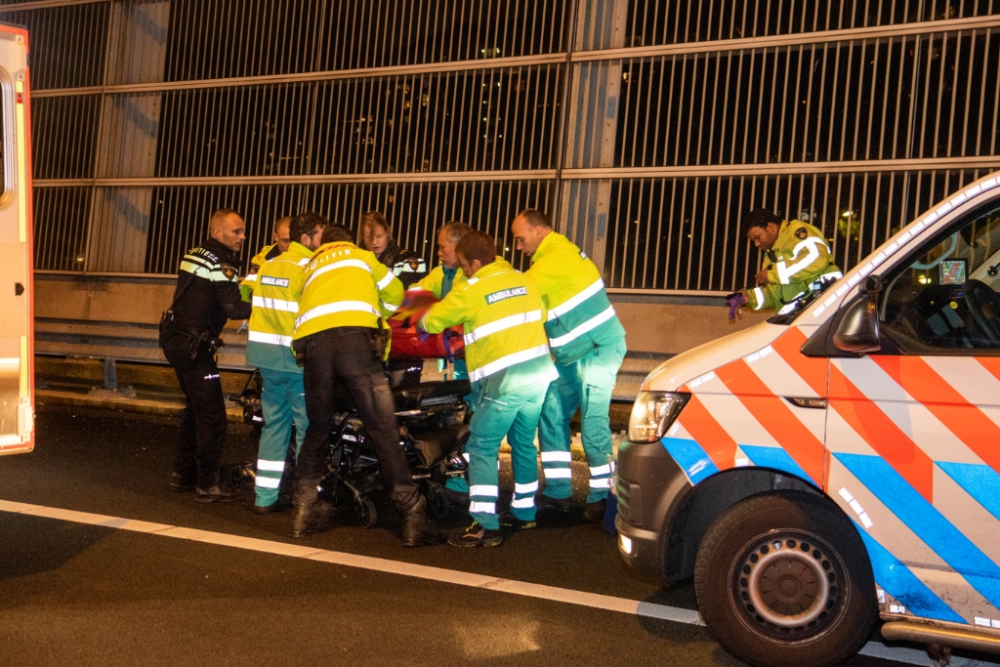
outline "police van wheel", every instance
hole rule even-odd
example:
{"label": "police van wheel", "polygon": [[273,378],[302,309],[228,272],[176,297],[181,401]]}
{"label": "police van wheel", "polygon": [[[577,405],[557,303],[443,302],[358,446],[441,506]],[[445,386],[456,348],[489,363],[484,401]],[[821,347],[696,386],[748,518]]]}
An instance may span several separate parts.
{"label": "police van wheel", "polygon": [[711,526],[700,544],[695,567],[695,588],[700,612],[710,632],[728,651],[750,664],[771,667],[827,667],[838,665],[857,652],[868,641],[877,620],[874,579],[864,545],[852,523],[829,500],[804,493],[766,494],[745,500],[726,511]]}

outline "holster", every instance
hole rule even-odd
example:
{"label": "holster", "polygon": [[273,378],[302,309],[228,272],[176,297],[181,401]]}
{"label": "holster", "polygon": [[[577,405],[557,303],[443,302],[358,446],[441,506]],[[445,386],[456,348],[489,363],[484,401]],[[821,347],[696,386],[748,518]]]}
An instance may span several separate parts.
{"label": "holster", "polygon": [[158,342],[160,347],[163,348],[167,340],[172,336],[175,331],[176,325],[172,308],[170,308],[162,313],[159,323],[159,335]]}
{"label": "holster", "polygon": [[222,340],[213,336],[211,332],[207,330],[192,332],[189,337],[189,342],[187,350],[190,361],[195,361],[202,353],[206,353],[210,356],[214,356],[219,348],[225,344]]}

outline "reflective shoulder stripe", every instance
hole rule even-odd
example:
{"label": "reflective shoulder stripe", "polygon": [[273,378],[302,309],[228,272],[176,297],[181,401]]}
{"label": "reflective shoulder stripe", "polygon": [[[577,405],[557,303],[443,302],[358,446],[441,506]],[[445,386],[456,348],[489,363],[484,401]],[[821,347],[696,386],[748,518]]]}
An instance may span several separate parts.
{"label": "reflective shoulder stripe", "polygon": [[548,320],[550,321],[570,311],[604,288],[604,284],[602,279],[598,279],[597,281],[586,288],[563,303],[553,308],[548,311]]}
{"label": "reflective shoulder stripe", "polygon": [[613,306],[609,306],[608,308],[592,318],[584,322],[568,333],[560,337],[554,338],[549,340],[551,347],[561,347],[571,342],[580,336],[594,329],[615,316],[615,312]]}
{"label": "reflective shoulder stripe", "polygon": [[363,312],[377,316],[380,314],[369,304],[362,301],[339,301],[321,305],[311,309],[297,318],[295,322],[296,327],[300,326],[304,323],[316,317],[339,312]]}
{"label": "reflective shoulder stripe", "polygon": [[282,300],[258,296],[254,296],[252,300],[252,306],[255,307],[293,313],[297,313],[299,308],[299,304],[293,301]]}
{"label": "reflective shoulder stripe", "polygon": [[402,304],[394,304],[388,303],[384,301],[380,301],[382,308],[387,311],[392,312],[396,311],[400,306]]}
{"label": "reflective shoulder stripe", "polygon": [[248,332],[248,341],[276,345],[284,347],[290,346],[292,342],[292,337],[277,334],[260,332],[252,330]]}
{"label": "reflective shoulder stripe", "polygon": [[304,267],[310,263],[311,259],[312,258],[305,258],[297,262],[298,265]]}
{"label": "reflective shoulder stripe", "polygon": [[199,277],[210,279],[210,270],[204,266],[190,262],[185,259],[180,263],[180,270],[187,272]]}
{"label": "reflective shoulder stripe", "polygon": [[351,268],[361,269],[371,273],[372,271],[371,267],[364,261],[355,259],[349,259],[336,262],[316,270],[305,283],[307,285],[315,278],[328,272],[340,269]]}
{"label": "reflective shoulder stripe", "polygon": [[472,285],[478,282],[479,282],[479,278],[472,277],[474,278],[468,278],[466,282],[467,285]]}
{"label": "reflective shoulder stripe", "polygon": [[536,310],[523,313],[521,313],[501,318],[478,327],[468,334],[465,334],[464,339],[466,345],[470,345],[477,341],[482,339],[489,335],[517,326],[537,321],[541,321],[541,310]]}
{"label": "reflective shoulder stripe", "polygon": [[543,345],[536,347],[521,351],[498,359],[472,371],[469,375],[469,381],[474,382],[483,379],[515,364],[541,357],[549,354],[549,345]]}
{"label": "reflective shoulder stripe", "polygon": [[821,243],[826,247],[825,243],[820,239],[814,237],[810,237],[795,246],[794,252],[796,257],[802,248],[808,246],[808,251],[804,258],[793,264],[789,265],[784,261],[777,263],[775,267],[781,284],[789,284],[791,276],[807,267],[819,257],[820,253],[816,245]]}
{"label": "reflective shoulder stripe", "polygon": [[235,274],[231,277],[227,276],[222,270],[218,269],[214,269],[209,272],[209,279],[213,282],[234,282],[237,280],[237,276]]}
{"label": "reflective shoulder stripe", "polygon": [[377,287],[379,291],[384,290],[392,281],[396,277],[395,274],[390,271],[381,280],[377,282]]}
{"label": "reflective shoulder stripe", "polygon": [[210,261],[201,255],[197,254],[187,253],[182,259],[182,261],[186,261],[201,265],[206,267],[210,269],[216,266],[216,263]]}

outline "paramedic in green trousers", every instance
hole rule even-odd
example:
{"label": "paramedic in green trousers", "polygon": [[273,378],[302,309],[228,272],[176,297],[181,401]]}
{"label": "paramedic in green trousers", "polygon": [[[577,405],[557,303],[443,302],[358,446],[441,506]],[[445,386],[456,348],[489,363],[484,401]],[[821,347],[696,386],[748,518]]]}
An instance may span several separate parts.
{"label": "paramedic in green trousers", "polygon": [[559,377],[548,389],[540,419],[539,434],[545,489],[539,499],[538,508],[568,512],[574,508],[570,500],[572,490],[570,422],[577,410],[581,409],[581,437],[589,468],[589,487],[584,514],[586,521],[600,521],[604,517],[614,464],[609,412],[613,389],[626,352],[625,332],[609,300],[598,268],[579,248],[563,235],[555,232],[545,214],[535,209],[525,209],[515,219],[511,227],[517,248],[531,257],[531,265],[526,273],[537,285],[548,312],[545,327]]}
{"label": "paramedic in green trousers", "polygon": [[545,307],[532,280],[504,263],[496,262],[495,240],[482,232],[468,232],[457,244],[459,261],[467,281],[463,286],[454,288],[444,299],[432,306],[420,321],[420,328],[430,333],[439,333],[452,326],[463,324],[467,365],[475,409],[470,424],[470,436],[465,449],[470,454],[469,483],[471,526],[452,534],[448,543],[458,547],[497,546],[502,542],[497,504],[499,495],[498,458],[502,439],[506,436],[511,447],[515,486],[508,525],[521,529],[535,527],[535,495],[538,489],[537,451],[534,444],[534,436],[548,385],[556,376],[544,327]]}
{"label": "paramedic in green trousers", "polygon": [[299,306],[293,287],[300,282],[305,267],[318,247],[328,220],[315,213],[304,213],[294,218],[289,225],[291,240],[287,250],[259,266],[255,280],[251,284],[253,309],[248,325],[247,364],[259,368],[263,385],[261,400],[264,422],[259,447],[255,487],[255,513],[266,514],[288,508],[290,503],[279,501],[279,487],[284,470],[293,423],[296,431],[296,455],[300,447],[308,427],[302,371],[291,352],[291,339]]}

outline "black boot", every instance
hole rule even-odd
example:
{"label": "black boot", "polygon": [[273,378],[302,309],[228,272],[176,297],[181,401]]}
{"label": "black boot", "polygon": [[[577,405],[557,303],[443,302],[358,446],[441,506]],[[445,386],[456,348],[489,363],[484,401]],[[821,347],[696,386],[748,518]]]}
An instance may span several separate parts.
{"label": "black boot", "polygon": [[315,502],[307,504],[294,504],[292,527],[290,533],[291,537],[296,538],[301,538],[311,533],[312,524],[313,512]]}
{"label": "black boot", "polygon": [[443,543],[447,538],[447,532],[442,529],[426,515],[426,500],[421,496],[417,503],[408,508],[402,510],[404,522],[402,532],[403,547],[416,547],[439,544]]}

